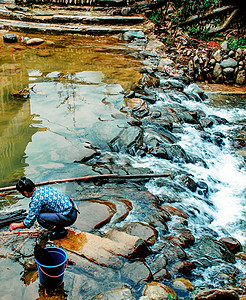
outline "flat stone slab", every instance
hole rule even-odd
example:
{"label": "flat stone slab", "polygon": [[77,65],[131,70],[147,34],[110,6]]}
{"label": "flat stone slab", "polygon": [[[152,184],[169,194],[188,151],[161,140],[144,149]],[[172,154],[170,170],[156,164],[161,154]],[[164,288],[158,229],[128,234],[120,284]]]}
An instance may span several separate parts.
{"label": "flat stone slab", "polygon": [[113,216],[115,212],[115,205],[109,202],[105,201],[103,203],[98,200],[93,200],[95,201],[85,201],[77,203],[80,213],[75,223],[75,227],[80,230],[83,231],[87,231],[87,232],[97,228],[101,228],[101,227],[109,222]]}
{"label": "flat stone slab", "polygon": [[124,33],[130,30],[141,31],[141,28],[139,28],[128,26],[119,26],[113,25],[109,26],[97,25],[99,26],[79,25],[69,25],[55,24],[41,23],[29,22],[10,20],[4,19],[0,19],[0,29],[5,29],[17,31],[20,30],[24,32],[35,33],[35,32],[60,34],[61,33],[68,34],[66,33],[75,34],[101,35],[108,34],[115,34]]}
{"label": "flat stone slab", "polygon": [[143,241],[137,237],[129,235],[123,232],[118,231],[113,229],[110,236],[114,239],[106,237],[101,237],[90,233],[84,232],[74,229],[69,229],[68,234],[65,238],[55,241],[54,243],[59,246],[78,255],[82,256],[100,265],[112,268],[120,269],[123,265],[122,257],[128,258],[131,257],[137,257],[138,249],[143,245]]}

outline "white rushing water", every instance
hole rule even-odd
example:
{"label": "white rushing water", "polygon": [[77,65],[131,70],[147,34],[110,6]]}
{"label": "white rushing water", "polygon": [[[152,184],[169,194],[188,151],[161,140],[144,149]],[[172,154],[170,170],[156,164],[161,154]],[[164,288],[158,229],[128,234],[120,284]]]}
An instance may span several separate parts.
{"label": "white rushing water", "polygon": [[[200,197],[195,193],[182,193],[177,196],[182,197],[182,205],[195,215],[189,222],[194,231],[194,235],[198,236],[202,233],[201,229],[207,227],[214,231],[220,236],[230,235],[239,240],[244,246],[246,243],[245,220],[246,174],[245,163],[242,158],[231,145],[228,135],[231,130],[237,127],[236,123],[244,118],[246,114],[246,109],[237,107],[235,108],[227,107],[219,108],[211,106],[209,100],[198,102],[179,98],[179,105],[185,107],[189,110],[202,110],[207,116],[214,115],[225,119],[230,122],[228,124],[214,125],[210,128],[206,128],[204,132],[214,133],[218,132],[224,135],[224,145],[220,147],[210,142],[204,140],[201,136],[201,131],[196,130],[195,127],[189,124],[185,124],[183,132],[178,134],[180,141],[177,143],[185,150],[187,154],[198,157],[206,163],[207,167],[199,163],[177,164],[156,158],[150,157],[146,157],[134,162],[136,166],[142,166],[151,168],[154,172],[161,172],[166,168],[174,171],[179,169],[193,175],[196,182],[200,180],[206,183],[209,188],[209,192],[206,198]],[[156,195],[168,194],[168,189],[164,186],[160,187],[156,185],[154,179],[147,184],[149,191]],[[155,109],[161,108],[161,105],[172,104],[172,101],[165,92],[158,95],[160,99],[155,105]],[[191,88],[187,87],[185,91],[189,93]]]}

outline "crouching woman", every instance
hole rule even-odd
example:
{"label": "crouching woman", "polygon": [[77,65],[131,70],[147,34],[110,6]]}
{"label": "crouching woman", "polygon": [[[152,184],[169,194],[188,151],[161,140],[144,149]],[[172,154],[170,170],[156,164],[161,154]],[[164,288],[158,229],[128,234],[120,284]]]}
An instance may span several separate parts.
{"label": "crouching woman", "polygon": [[37,221],[44,228],[51,231],[48,236],[52,240],[59,239],[65,237],[68,233],[65,227],[72,225],[76,221],[77,217],[78,211],[76,204],[67,196],[52,188],[47,186],[37,187],[35,185],[31,180],[25,177],[21,177],[16,185],[17,190],[24,196],[31,199],[29,205],[29,211],[26,217],[22,222],[18,223],[14,223],[10,224],[9,230],[11,231],[20,228],[29,228]]}

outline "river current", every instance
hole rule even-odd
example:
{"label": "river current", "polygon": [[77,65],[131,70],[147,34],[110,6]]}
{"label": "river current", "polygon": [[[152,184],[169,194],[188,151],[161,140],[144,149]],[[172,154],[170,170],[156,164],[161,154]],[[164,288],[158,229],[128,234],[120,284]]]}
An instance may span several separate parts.
{"label": "river current", "polygon": [[[126,90],[137,83],[140,77],[139,70],[141,62],[126,54],[125,45],[100,39],[96,41],[77,39],[64,42],[57,39],[58,48],[35,48],[19,50],[10,47],[2,57],[0,120],[0,139],[1,143],[0,160],[1,164],[0,177],[0,186],[6,186],[14,184],[20,176],[26,175],[36,181],[72,177],[94,174],[88,166],[73,163],[81,158],[81,148],[90,144],[99,148],[105,152],[110,151],[108,143],[126,123],[125,116],[120,113]],[[178,207],[190,213],[189,227],[196,239],[209,232],[215,232],[218,237],[231,236],[237,239],[245,246],[246,242],[245,224],[246,172],[244,159],[236,149],[232,148],[229,133],[239,128],[239,122],[245,119],[246,111],[244,95],[232,96],[232,101],[226,96],[222,96],[218,99],[208,92],[206,100],[191,100],[198,85],[192,84],[185,87],[185,91],[190,98],[179,98],[179,93],[174,97],[169,97],[167,93],[156,92],[157,100],[155,104],[150,105],[152,110],[158,110],[164,105],[173,105],[173,101],[190,110],[201,110],[207,115],[216,115],[230,122],[212,126],[205,130],[212,134],[220,132],[225,137],[223,145],[217,145],[205,140],[200,131],[186,123],[180,131],[177,127],[175,135],[179,138],[178,144],[189,154],[197,157],[205,163],[186,163],[163,160],[153,156],[132,157],[125,154],[134,167],[147,167],[157,173],[162,173],[163,169],[182,170],[193,176],[198,181],[205,182],[209,188],[205,198],[197,192],[182,191],[175,196],[168,186],[156,184],[156,179],[152,179],[145,185],[151,193],[160,197],[172,193],[172,198],[182,199]],[[17,208],[28,207],[20,195],[11,195],[1,199],[0,205],[1,213],[5,213]],[[29,99],[14,99],[10,96],[11,92],[25,87],[32,88]],[[209,273],[204,275],[204,280],[211,280]],[[59,189],[66,191],[67,187],[63,184]]]}

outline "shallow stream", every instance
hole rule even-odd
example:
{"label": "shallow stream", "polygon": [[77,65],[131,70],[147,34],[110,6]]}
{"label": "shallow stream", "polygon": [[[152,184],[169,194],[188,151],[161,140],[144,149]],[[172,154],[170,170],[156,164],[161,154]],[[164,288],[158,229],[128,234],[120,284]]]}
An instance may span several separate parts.
{"label": "shallow stream", "polygon": [[[47,180],[88,175],[95,173],[89,166],[74,163],[82,158],[82,150],[92,145],[104,152],[110,151],[108,144],[126,124],[126,116],[120,112],[125,92],[136,84],[141,76],[139,72],[141,62],[127,53],[127,45],[113,38],[59,37],[43,37],[52,42],[42,46],[25,47],[1,44],[0,123],[0,187],[14,185],[18,178],[24,175],[36,182]],[[178,208],[186,210],[192,215],[189,225],[196,239],[210,230],[216,232],[218,236],[230,235],[236,238],[245,246],[246,242],[245,225],[246,172],[243,157],[233,150],[229,139],[225,139],[223,147],[205,141],[194,127],[185,124],[182,131],[176,133],[179,138],[178,144],[190,155],[197,156],[206,163],[207,167],[197,164],[173,162],[152,157],[127,157],[134,167],[146,167],[160,174],[163,169],[181,170],[191,174],[198,180],[206,182],[210,188],[205,202],[203,197],[186,192],[181,192],[177,195],[171,194],[172,198],[183,199]],[[235,128],[226,124],[215,125],[209,130],[211,134],[219,132],[227,136],[232,129],[236,129],[239,121],[245,118],[245,99],[243,95],[233,96],[233,101],[224,96],[217,99],[213,96],[202,102],[178,99],[179,104],[191,110],[200,110],[209,115],[215,115],[228,120],[231,124],[235,123]],[[21,267],[8,259],[1,259],[1,281],[0,298],[4,299],[3,285],[8,290],[10,277],[14,281],[8,295],[15,295],[15,288],[20,288],[19,300],[24,296],[24,285],[17,282]],[[21,208],[27,208],[27,201],[16,193],[0,198],[0,214]],[[161,185],[154,178],[145,185],[151,193],[160,197],[172,192],[169,186]],[[164,104],[172,103],[173,99],[160,92],[157,95],[158,101],[152,105],[152,110],[158,110]],[[26,88],[30,89],[30,99],[16,99],[11,96],[12,91]],[[74,190],[74,184],[63,184],[58,187],[65,192]],[[191,85],[185,88],[188,95],[195,86]],[[211,273],[202,279],[213,282]],[[13,269],[13,265],[17,265],[15,277],[9,270]]]}

